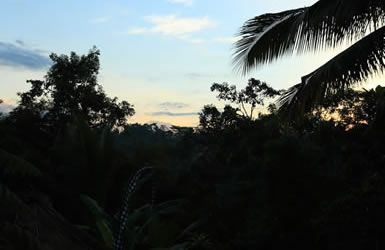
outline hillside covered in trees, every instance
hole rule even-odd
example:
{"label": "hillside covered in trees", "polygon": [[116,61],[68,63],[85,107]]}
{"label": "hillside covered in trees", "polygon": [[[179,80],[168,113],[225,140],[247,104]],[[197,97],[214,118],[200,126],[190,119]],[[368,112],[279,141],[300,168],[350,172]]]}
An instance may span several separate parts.
{"label": "hillside covered in trees", "polygon": [[[240,37],[235,44],[234,65],[243,74],[288,55],[339,47],[343,45],[350,46],[286,90],[277,89],[260,79],[250,78],[243,90],[227,83],[212,83],[210,90],[216,93],[219,100],[227,103],[223,107],[202,103],[198,127],[160,127],[156,124],[130,124],[127,120],[135,114],[135,104],[109,97],[98,82],[100,51],[94,47],[86,54],[50,55],[50,67],[43,80],[28,80],[29,90],[18,94],[18,105],[9,112],[0,115],[0,250],[83,250],[87,249],[116,250],[239,250],[323,249],[376,250],[385,249],[385,88],[380,85],[373,89],[355,88],[377,73],[383,73],[385,65],[385,0],[319,0],[309,7],[259,15],[247,21],[240,29]],[[137,28],[130,33],[160,32],[170,34],[156,26],[151,29]],[[187,40],[189,36],[174,30],[175,25],[171,25],[177,39]],[[0,42],[2,46],[15,50],[16,46]],[[92,23],[105,23],[109,18],[100,18]],[[178,26],[194,19],[179,19]],[[163,19],[155,16],[146,18],[155,22]],[[166,20],[175,21],[178,17],[171,15]],[[203,24],[213,26],[206,17]],[[267,112],[256,114],[261,108]],[[198,44],[204,40],[191,40]]]}
{"label": "hillside covered in trees", "polygon": [[[250,79],[245,89],[238,90],[233,85],[213,83],[211,90],[217,92],[219,99],[234,103],[223,108],[206,105],[200,113],[200,123],[197,128],[177,127],[165,131],[154,125],[127,124],[126,119],[134,114],[134,105],[108,97],[97,81],[99,66],[99,50],[93,49],[86,55],[50,55],[53,63],[43,81],[30,80],[31,90],[19,94],[20,99],[18,107],[0,119],[0,249],[223,249],[384,249],[385,230],[383,224],[385,217],[385,88],[380,86],[375,89],[361,91],[350,89],[326,99],[316,105],[299,120],[288,120],[275,106],[266,102],[285,93],[259,80]],[[257,105],[265,105],[269,113],[252,115]]]}

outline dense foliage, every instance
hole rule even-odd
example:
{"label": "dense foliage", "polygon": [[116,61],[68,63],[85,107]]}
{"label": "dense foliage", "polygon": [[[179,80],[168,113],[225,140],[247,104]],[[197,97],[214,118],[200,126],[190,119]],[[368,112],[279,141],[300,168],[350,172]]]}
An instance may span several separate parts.
{"label": "dense foliage", "polygon": [[287,55],[305,53],[339,47],[344,45],[349,47],[312,72],[301,77],[300,82],[289,89],[280,99],[281,111],[286,113],[291,118],[301,116],[312,109],[314,105],[324,101],[323,99],[344,91],[348,88],[356,86],[368,80],[374,75],[383,72],[385,55],[385,0],[318,0],[312,6],[293,9],[277,13],[268,13],[257,16],[247,21],[241,28],[239,34],[242,38],[235,43],[234,63],[239,70],[247,74],[253,67],[257,68],[264,64],[272,62]]}
{"label": "dense foliage", "polygon": [[[53,63],[44,80],[27,80],[32,85],[30,90],[24,93],[18,93],[20,100],[18,107],[11,113],[11,117],[19,123],[34,121],[34,124],[40,127],[59,129],[63,127],[76,116],[84,120],[91,127],[111,127],[125,125],[127,118],[135,113],[133,107],[128,102],[124,101],[117,103],[117,98],[109,98],[104,92],[102,88],[97,82],[97,76],[100,68],[99,61],[99,52],[95,47],[86,55],[79,56],[72,51],[71,56],[51,54],[50,57]],[[24,121],[25,117],[29,117],[27,121]]]}
{"label": "dense foliage", "polygon": [[[349,89],[342,94],[326,100],[307,113],[301,123],[283,121],[279,113],[272,107],[270,113],[253,118],[228,105],[222,110],[212,105],[206,105],[200,114],[200,124],[196,129],[176,127],[166,132],[155,125],[124,124],[119,131],[111,125],[121,125],[118,116],[113,115],[115,99],[109,99],[96,85],[98,51],[92,50],[87,56],[52,56],[54,63],[44,81],[34,82],[31,90],[20,95],[21,103],[9,117],[0,120],[0,249],[187,249],[191,250],[218,249],[224,250],[243,249],[385,249],[385,231],[383,225],[385,217],[385,93],[385,88],[380,86],[373,90],[360,91]],[[266,100],[258,94],[258,85],[276,95],[280,93],[262,82],[250,79],[245,102],[255,106]],[[212,88],[228,100],[226,93],[245,93],[227,85],[214,84]],[[84,91],[89,91],[103,100],[89,103]],[[82,72],[88,77],[74,77],[73,72]],[[115,240],[121,232],[122,243]],[[236,99],[232,99],[235,104],[241,103]]]}

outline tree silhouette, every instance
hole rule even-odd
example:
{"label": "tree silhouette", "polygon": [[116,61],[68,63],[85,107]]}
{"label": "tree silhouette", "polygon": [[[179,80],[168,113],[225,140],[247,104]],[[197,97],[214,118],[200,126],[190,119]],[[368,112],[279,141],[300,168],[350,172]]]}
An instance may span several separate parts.
{"label": "tree silhouette", "polygon": [[99,59],[100,52],[94,47],[85,55],[78,56],[75,52],[71,52],[70,56],[53,54],[50,55],[53,64],[47,73],[44,80],[27,80],[32,85],[29,91],[22,93],[18,93],[21,99],[17,108],[11,114],[12,117],[18,119],[28,114],[38,120],[42,125],[59,128],[65,125],[76,116],[85,120],[90,127],[108,127],[121,126],[125,124],[128,117],[134,115],[134,110],[132,105],[125,101],[118,103],[116,97],[112,98],[107,96],[97,81],[97,76],[100,68]]}
{"label": "tree silhouette", "polygon": [[[235,85],[228,85],[228,83],[223,83],[221,84],[217,83],[213,83],[211,87],[211,91],[218,91],[219,93],[217,97],[220,100],[229,101],[239,105],[239,110],[243,116],[250,120],[253,119],[253,113],[257,105],[264,105],[264,100],[267,98],[273,98],[279,95],[284,91],[280,90],[276,90],[268,85],[264,82],[251,78],[248,82],[247,86],[243,89],[239,91],[237,90]],[[248,112],[246,105],[250,105]]]}
{"label": "tree silhouette", "polygon": [[226,105],[223,112],[221,112],[213,105],[205,105],[201,112],[199,114],[199,118],[200,122],[199,126],[201,130],[208,132],[210,131],[217,132],[224,128],[229,127],[233,125],[240,120],[240,115],[236,113],[239,110],[234,108],[229,105]]}
{"label": "tree silhouette", "polygon": [[288,111],[288,114],[300,116],[307,111],[316,103],[323,100],[325,96],[334,94],[354,85],[359,84],[373,74],[382,72],[384,68],[385,50],[385,27],[381,27],[385,24],[385,2],[381,0],[320,0],[310,7],[294,9],[278,13],[261,15],[247,21],[242,27],[240,33],[242,39],[235,44],[234,62],[237,68],[244,73],[249,72],[251,68],[260,66],[261,64],[270,63],[288,54],[299,54],[311,51],[316,51],[327,48],[335,48],[346,42],[351,44],[356,40],[360,40],[311,73],[302,77],[301,82],[288,90],[280,99],[281,110]]}

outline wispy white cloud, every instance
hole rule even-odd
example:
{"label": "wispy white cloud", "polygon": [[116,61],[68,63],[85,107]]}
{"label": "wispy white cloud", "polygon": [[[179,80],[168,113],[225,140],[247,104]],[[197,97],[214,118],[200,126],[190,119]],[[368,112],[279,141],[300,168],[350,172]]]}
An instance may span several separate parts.
{"label": "wispy white cloud", "polygon": [[169,116],[173,117],[188,116],[197,116],[198,114],[198,112],[180,112],[182,113],[174,112],[153,112],[151,113],[146,113],[147,115],[156,116]]}
{"label": "wispy white cloud", "polygon": [[175,3],[180,3],[185,5],[186,6],[191,6],[193,4],[193,0],[168,0],[168,2]]}
{"label": "wispy white cloud", "polygon": [[240,40],[240,37],[219,37],[214,39],[215,42],[228,43],[234,43]]}
{"label": "wispy white cloud", "polygon": [[127,32],[127,34],[138,34],[145,33],[149,31],[147,28],[142,28],[132,27],[134,28],[130,28]]}
{"label": "wispy white cloud", "polygon": [[110,18],[108,17],[100,17],[98,18],[90,19],[89,22],[92,23],[96,24],[101,23],[105,23],[110,21]]}
{"label": "wispy white cloud", "polygon": [[168,15],[166,16],[150,16],[146,17],[146,20],[154,25],[151,30],[153,32],[158,32],[164,34],[162,35],[167,35],[179,37],[185,37],[185,36],[195,32],[198,32],[204,29],[216,27],[216,23],[207,17],[195,18],[179,18],[175,15]]}
{"label": "wispy white cloud", "polygon": [[141,27],[132,28],[128,30],[128,34],[137,34],[149,32],[155,33],[159,33],[165,36],[171,36],[179,39],[188,41],[192,43],[202,43],[207,41],[203,39],[192,38],[192,34],[197,33],[205,29],[216,27],[216,23],[207,17],[193,18],[180,18],[175,15],[168,15],[164,16],[154,15],[152,16],[146,16],[145,19],[148,22],[152,24],[152,27],[147,28]]}
{"label": "wispy white cloud", "polygon": [[190,107],[190,105],[185,103],[179,102],[162,102],[164,103],[160,103],[158,106],[162,108],[167,111],[170,109],[182,109]]}
{"label": "wispy white cloud", "polygon": [[204,74],[193,72],[192,73],[188,73],[184,75],[189,78],[194,80],[196,79],[203,78],[212,77],[212,75]]}

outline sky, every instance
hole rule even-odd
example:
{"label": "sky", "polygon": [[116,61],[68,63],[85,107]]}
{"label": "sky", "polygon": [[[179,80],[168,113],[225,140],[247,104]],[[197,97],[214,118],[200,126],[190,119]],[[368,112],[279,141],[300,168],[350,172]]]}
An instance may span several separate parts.
{"label": "sky", "polygon": [[[99,82],[110,97],[115,96],[134,105],[136,113],[129,121],[142,123],[154,121],[164,122],[182,126],[196,126],[199,121],[198,112],[207,104],[214,104],[220,108],[226,104],[217,100],[215,93],[210,92],[210,87],[213,82],[234,84],[239,88],[244,87],[250,77],[262,80],[277,89],[287,88],[299,82],[301,76],[308,74],[334,56],[339,50],[287,58],[278,61],[245,75],[235,73],[232,63],[233,43],[237,40],[236,35],[243,23],[254,16],[270,12],[278,12],[289,9],[308,6],[316,2],[315,0],[146,0],[140,1],[114,0],[0,0],[0,99],[5,100],[0,108],[7,111],[18,102],[16,93],[27,91],[30,87],[26,80],[31,79],[42,79],[51,63],[48,57],[49,53],[68,54],[73,51],[79,54],[84,54],[95,45],[100,51],[101,70],[99,76]],[[372,79],[371,87],[381,82],[377,79]]]}

